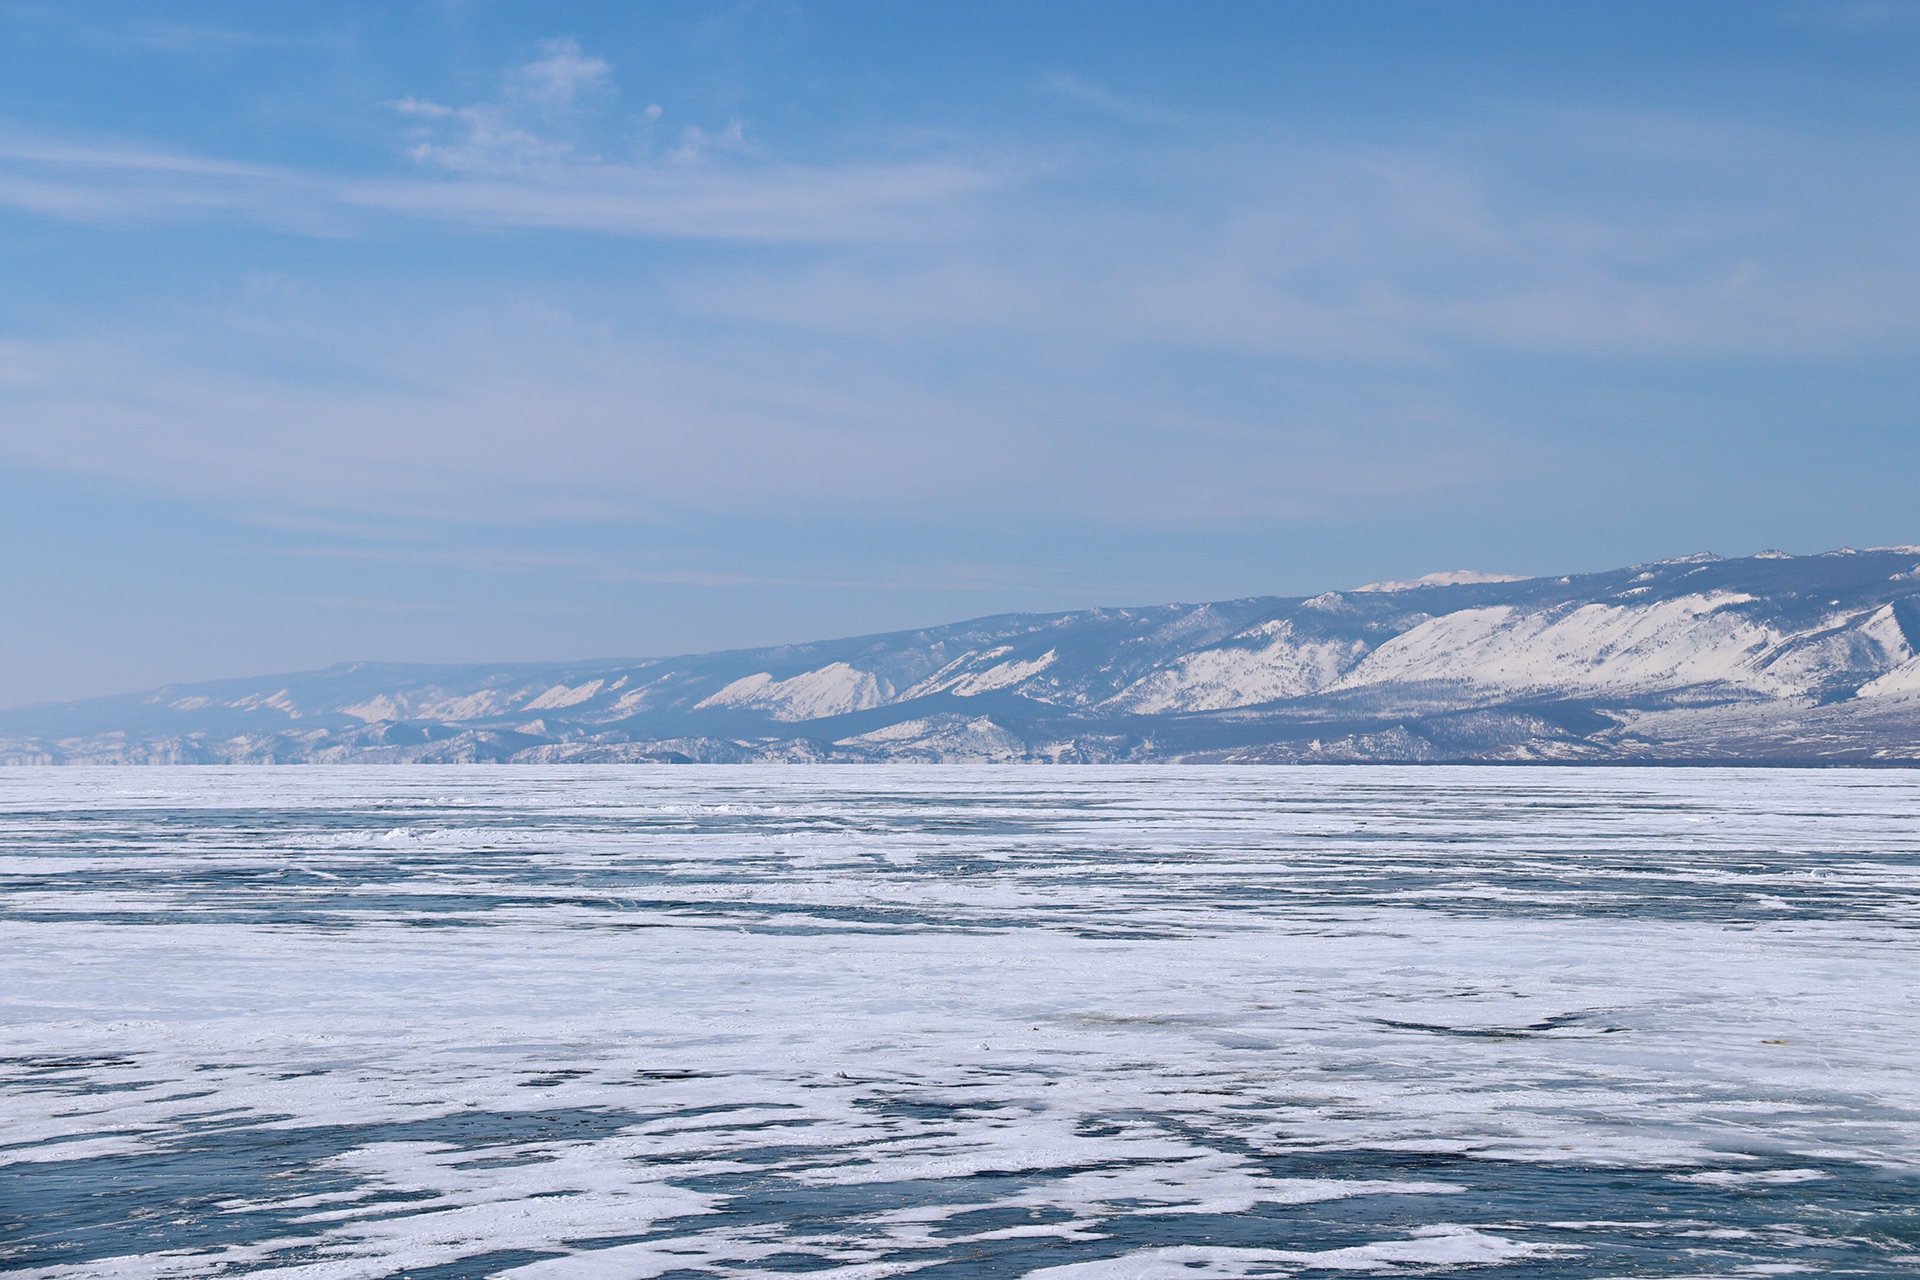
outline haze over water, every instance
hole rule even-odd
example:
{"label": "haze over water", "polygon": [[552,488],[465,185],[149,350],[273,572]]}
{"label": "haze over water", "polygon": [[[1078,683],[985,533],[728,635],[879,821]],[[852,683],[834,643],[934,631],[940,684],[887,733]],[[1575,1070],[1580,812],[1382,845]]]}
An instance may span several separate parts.
{"label": "haze over water", "polygon": [[1490,1277],[1911,1275],[1920,1269],[1920,1085],[1911,1069],[1920,777],[1891,771],[778,767],[0,771],[0,951],[6,1031],[5,1268],[28,1277],[288,1277],[1081,1276],[1417,1274],[1447,1266]]}

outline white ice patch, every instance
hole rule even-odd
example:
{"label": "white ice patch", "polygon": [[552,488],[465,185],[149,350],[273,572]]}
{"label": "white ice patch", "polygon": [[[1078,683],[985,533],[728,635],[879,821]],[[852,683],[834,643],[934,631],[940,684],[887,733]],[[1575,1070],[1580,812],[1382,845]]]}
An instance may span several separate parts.
{"label": "white ice patch", "polygon": [[1144,1249],[1116,1258],[1046,1267],[1027,1273],[1026,1280],[1170,1280],[1193,1277],[1203,1280],[1234,1280],[1241,1277],[1288,1276],[1293,1270],[1278,1265],[1291,1259],[1278,1250],[1189,1245]]}
{"label": "white ice patch", "polygon": [[1676,1181],[1715,1186],[1771,1185],[1786,1185],[1827,1180],[1831,1175],[1817,1169],[1778,1169],[1752,1171],[1720,1170],[1674,1175]]}
{"label": "white ice patch", "polygon": [[1511,1240],[1462,1226],[1438,1225],[1416,1231],[1413,1237],[1325,1251],[1308,1251],[1182,1246],[1144,1250],[1118,1258],[1045,1268],[1027,1273],[1029,1280],[1170,1280],[1176,1277],[1229,1277],[1286,1276],[1301,1271],[1336,1271],[1397,1272],[1402,1266],[1423,1268],[1488,1266],[1565,1253],[1563,1248]]}

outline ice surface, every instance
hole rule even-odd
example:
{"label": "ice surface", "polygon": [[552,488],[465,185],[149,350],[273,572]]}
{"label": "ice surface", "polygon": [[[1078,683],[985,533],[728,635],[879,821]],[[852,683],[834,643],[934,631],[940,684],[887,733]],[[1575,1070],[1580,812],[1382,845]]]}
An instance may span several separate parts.
{"label": "ice surface", "polygon": [[755,767],[7,771],[0,774],[0,1005],[7,1030],[2,1267],[30,1277],[723,1276],[1298,1276],[1466,1271],[1477,1276],[1755,1275],[1792,1267],[1833,1275],[1910,1276],[1920,1270],[1920,1080],[1915,1074],[1920,778],[1894,771]]}

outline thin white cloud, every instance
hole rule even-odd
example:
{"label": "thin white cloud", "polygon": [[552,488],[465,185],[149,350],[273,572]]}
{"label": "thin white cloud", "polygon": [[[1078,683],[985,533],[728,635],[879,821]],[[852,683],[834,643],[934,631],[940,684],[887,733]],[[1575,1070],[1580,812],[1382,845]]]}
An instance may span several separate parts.
{"label": "thin white cloud", "polygon": [[[688,125],[663,159],[605,160],[581,128],[615,95],[610,64],[561,39],[504,75],[491,99],[462,107],[410,97],[388,105],[419,130],[408,143],[428,173],[343,175],[243,164],[140,144],[0,134],[0,204],[50,217],[101,223],[219,218],[251,220],[308,234],[374,236],[395,222],[676,239],[811,245],[848,250],[800,264],[679,282],[692,310],[731,321],[784,323],[812,333],[997,332],[1271,354],[1289,358],[1432,362],[1463,346],[1618,353],[1811,353],[1904,339],[1920,319],[1920,265],[1904,228],[1920,210],[1920,193],[1886,155],[1834,153],[1817,139],[1706,120],[1628,112],[1511,112],[1498,128],[1388,148],[1333,148],[1244,122],[1119,148],[1145,198],[1119,202],[1070,194],[1075,170],[1104,164],[1098,145],[1051,169],[934,157],[807,166],[752,155],[739,120],[714,130]],[[1606,181],[1544,197],[1515,180],[1544,157],[1566,169],[1605,168]],[[1048,88],[1114,114],[1152,112],[1063,72]],[[893,258],[854,250],[885,244],[948,245],[947,252]],[[1847,191],[1874,193],[1872,207],[1831,207]],[[1700,173],[1713,172],[1718,191],[1700,196]],[[641,128],[664,117],[650,105]]]}
{"label": "thin white cloud", "polygon": [[[669,163],[590,164],[534,163],[535,139],[512,173],[490,164],[482,171],[433,177],[354,178],[224,161],[157,147],[49,139],[15,131],[0,134],[0,206],[63,220],[105,224],[214,218],[242,219],[317,235],[374,234],[373,215],[501,228],[560,229],[629,236],[784,242],[824,242],[921,237],[949,222],[968,201],[1004,183],[1004,176],[964,162],[939,160],[818,167],[772,164],[722,168]],[[495,156],[513,140],[494,138]]]}
{"label": "thin white cloud", "polygon": [[[458,513],[573,519],[843,510],[888,517],[1030,512],[1138,522],[1272,521],[1326,512],[1359,497],[1420,497],[1523,475],[1556,446],[1475,408],[1493,397],[1462,366],[1513,353],[1609,359],[1814,358],[1907,348],[1920,330],[1920,251],[1912,242],[1915,190],[1884,157],[1702,122],[1633,115],[1522,119],[1470,142],[1437,131],[1395,146],[1336,146],[1255,124],[1172,132],[1153,146],[1091,143],[1049,168],[924,159],[804,166],[738,152],[746,136],[681,135],[687,155],[607,162],[569,131],[571,114],[612,94],[611,69],[572,46],[549,46],[478,106],[402,99],[392,109],[427,129],[426,170],[352,177],[233,163],[137,145],[0,136],[0,202],[75,220],[247,218],[316,234],[382,235],[397,227],[464,227],[799,246],[805,253],[687,256],[622,302],[449,314],[409,300],[404,281],[337,314],[235,334],[203,316],[190,340],[147,332],[0,347],[0,450],[53,468],[106,471],[158,487],[321,512]],[[310,384],[266,375],[296,349],[321,370]],[[1603,166],[1606,181],[1583,185],[1576,171]],[[1535,182],[1545,163],[1577,176]]]}
{"label": "thin white cloud", "polygon": [[543,42],[539,57],[512,72],[506,88],[511,96],[549,110],[572,109],[584,96],[611,91],[611,65],[602,58],[585,56],[576,40],[565,38]]}
{"label": "thin white cloud", "polygon": [[[136,141],[56,138],[0,125],[0,206],[73,222],[114,223],[224,217],[320,235],[375,234],[370,219],[390,217],[507,229],[556,229],[627,236],[781,242],[864,242],[938,234],[970,200],[1004,183],[1007,176],[977,164],[935,157],[811,166],[755,158],[739,118],[714,127],[686,124],[665,158],[607,158],[596,144],[617,94],[610,64],[566,38],[543,42],[534,58],[504,73],[494,96],[461,106],[408,95],[386,105],[406,127],[401,150],[425,172],[371,177],[229,161]],[[623,125],[648,135],[665,113],[651,103]]]}
{"label": "thin white cloud", "polygon": [[[1548,203],[1514,189],[1499,165],[1431,150],[1342,152],[1269,136],[1250,138],[1211,161],[1235,179],[1191,202],[1076,206],[1070,219],[1018,188],[991,202],[976,240],[912,254],[825,254],[802,262],[715,269],[678,283],[679,305],[711,321],[780,326],[852,340],[1039,344],[1050,350],[1206,353],[1434,371],[1473,351],[1672,358],[1759,356],[1810,358],[1905,348],[1920,329],[1920,249],[1905,230],[1920,201],[1871,154],[1834,165],[1828,187],[1857,190],[1870,181],[1882,203],[1817,221],[1826,198],[1800,190],[1791,170],[1771,189],[1734,189],[1726,206],[1660,198],[1658,182],[1685,184],[1636,161],[1643,196],[1635,203]],[[1194,167],[1185,158],[1161,159],[1169,188]],[[1698,166],[1663,151],[1657,165],[1697,172]]]}
{"label": "thin white cloud", "polygon": [[393,109],[405,115],[417,116],[429,119],[445,119],[453,117],[457,114],[457,109],[440,103],[408,96],[391,103]]}
{"label": "thin white cloud", "polygon": [[256,53],[271,49],[339,47],[341,40],[320,31],[276,31],[150,18],[138,13],[120,12],[101,22],[97,6],[33,3],[28,0],[8,0],[3,15],[14,26],[26,22],[63,28],[79,40],[92,45],[132,47],[150,51],[206,58]]}
{"label": "thin white cloud", "polygon": [[[1548,201],[1520,191],[1496,162],[1431,148],[1340,152],[1268,132],[1127,159],[1174,180],[1199,171],[1233,175],[1204,199],[1112,204],[1064,195],[1059,171],[1025,182],[942,161],[828,168],[751,164],[569,164],[522,172],[331,181],[168,153],[14,140],[0,155],[39,175],[112,178],[94,191],[198,193],[176,216],[274,216],[284,202],[369,234],[387,222],[800,244],[811,252],[682,262],[642,301],[647,327],[613,321],[619,306],[434,313],[395,290],[342,305],[324,287],[289,304],[306,319],[194,320],[182,339],[129,329],[112,339],[0,346],[0,449],[19,459],[233,501],[379,516],[676,519],[842,510],[876,518],[1017,518],[1023,512],[1137,523],[1269,522],[1321,514],[1364,498],[1417,499],[1537,473],[1560,443],[1478,411],[1487,387],[1459,367],[1492,352],[1619,358],[1815,357],[1904,349],[1920,328],[1920,264],[1903,228],[1911,196],[1876,178],[1886,207],[1845,219],[1846,236],[1810,235],[1799,168],[1740,189],[1727,207],[1665,197],[1651,180],[1637,202]],[[1658,182],[1684,162],[1665,130],[1593,130]],[[269,376],[293,351],[318,369],[308,380]]]}
{"label": "thin white cloud", "polygon": [[561,229],[632,236],[782,242],[836,242],[922,238],[955,221],[955,208],[1001,184],[1002,179],[981,169],[952,162],[932,161],[889,165],[850,165],[830,170],[786,165],[720,170],[670,166],[603,166],[555,171],[534,180],[492,178],[434,182],[395,180],[345,183],[333,193],[340,204],[350,208],[489,227]]}
{"label": "thin white cloud", "polygon": [[696,125],[688,126],[681,132],[679,144],[670,154],[670,158],[681,163],[697,163],[716,153],[741,153],[748,149],[743,122],[737,119],[718,131],[705,130]]}
{"label": "thin white cloud", "polygon": [[1034,575],[990,566],[920,566],[897,575],[873,574],[855,578],[804,573],[747,572],[695,567],[661,567],[638,563],[632,552],[549,553],[483,549],[424,548],[401,545],[354,545],[322,544],[277,547],[274,554],[294,559],[328,560],[504,572],[543,574],[553,570],[572,571],[587,582],[712,587],[788,587],[893,591],[974,590],[1012,586]]}
{"label": "thin white cloud", "polygon": [[[252,318],[192,342],[17,342],[0,345],[0,452],[41,466],[100,473],[224,501],[391,518],[678,519],[694,516],[773,518],[835,510],[879,518],[1016,518],[1021,512],[1151,523],[1283,518],[1364,494],[1435,492],[1517,455],[1510,442],[1490,452],[1471,442],[1489,427],[1426,393],[1390,385],[1332,395],[1295,383],[1280,421],[1269,408],[1205,406],[1112,358],[1064,377],[1019,355],[973,353],[957,364],[878,360],[865,344],[823,343],[792,334],[629,332],[551,311],[392,316],[350,333],[318,317],[296,328]],[[311,372],[267,374],[298,360]]]}
{"label": "thin white cloud", "polygon": [[410,96],[391,104],[396,111],[414,122],[414,137],[405,150],[412,159],[457,172],[492,173],[598,159],[585,143],[598,108],[614,95],[609,62],[584,55],[575,40],[545,41],[538,58],[507,73],[499,93],[490,100],[458,107]]}
{"label": "thin white cloud", "polygon": [[1042,78],[1041,84],[1046,91],[1062,99],[1087,107],[1127,123],[1150,125],[1174,125],[1195,123],[1195,117],[1188,113],[1170,110],[1118,94],[1064,71],[1055,71]]}
{"label": "thin white cloud", "polygon": [[1776,10],[1777,18],[1787,24],[1856,37],[1876,37],[1896,30],[1920,27],[1920,4],[1910,0],[1825,0],[1820,3],[1786,5]]}
{"label": "thin white cloud", "polygon": [[292,42],[241,29],[200,24],[137,21],[108,27],[91,26],[87,32],[92,38],[122,42],[153,50],[194,55],[229,54],[238,51],[251,51]]}

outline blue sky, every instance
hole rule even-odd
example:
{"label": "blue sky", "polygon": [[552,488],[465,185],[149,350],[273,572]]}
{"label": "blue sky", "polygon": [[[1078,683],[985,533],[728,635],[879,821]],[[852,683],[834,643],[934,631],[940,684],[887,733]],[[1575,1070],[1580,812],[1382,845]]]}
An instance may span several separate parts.
{"label": "blue sky", "polygon": [[1679,554],[1920,542],[1920,6],[1902,3],[684,4],[60,4],[0,3],[0,658],[0,704],[363,659],[454,661],[647,655],[907,627],[991,612],[1301,593],[1449,568],[1559,573]]}

